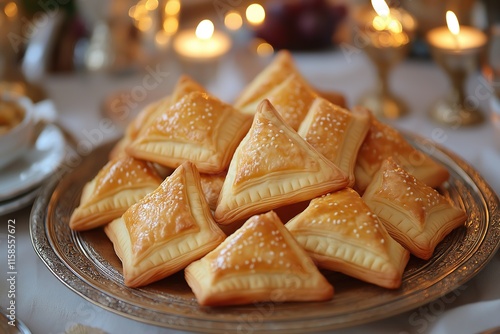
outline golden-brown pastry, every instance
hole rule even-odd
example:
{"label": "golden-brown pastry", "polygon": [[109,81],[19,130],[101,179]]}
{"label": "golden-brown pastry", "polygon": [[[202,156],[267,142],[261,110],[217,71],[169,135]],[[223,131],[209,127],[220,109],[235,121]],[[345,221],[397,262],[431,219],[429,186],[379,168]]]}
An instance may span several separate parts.
{"label": "golden-brown pastry", "polygon": [[127,147],[126,151],[130,156],[158,163],[168,167],[175,168],[184,162],[188,160],[194,163],[200,172],[213,174],[225,171],[237,146],[251,125],[251,117],[239,112],[231,106],[204,93],[198,92],[192,92],[183,97],[180,101],[173,105],[158,118]]}
{"label": "golden-brown pastry", "polygon": [[236,150],[231,161],[226,178],[223,184],[214,216],[218,223],[225,225],[240,219],[245,219],[254,214],[310,199],[329,192],[344,188],[348,183],[347,176],[329,160],[319,153],[290,127],[281,117],[268,100],[264,100],[259,106],[251,128]]}
{"label": "golden-brown pastry", "polygon": [[217,226],[213,219],[201,189],[199,174],[192,162],[185,162],[174,171],[157,189],[129,208],[123,215],[106,226],[105,232],[113,244],[116,253],[122,262],[125,286],[137,287],[146,285],[168,276],[182,269],[193,261],[200,258],[219,245],[224,240],[225,235]]}
{"label": "golden-brown pastry", "polygon": [[370,126],[370,112],[363,108],[355,108],[352,113],[345,109],[335,105],[322,98],[317,98],[312,105],[298,130],[299,134],[318,151],[339,167],[345,173],[349,176],[349,186],[353,186],[355,181],[354,170],[359,149],[361,146]]}
{"label": "golden-brown pastry", "polygon": [[236,100],[234,104],[235,107],[246,113],[255,114],[256,106],[266,97],[269,92],[288,78],[292,74],[300,75],[289,52],[285,50],[281,50],[276,55],[272,62],[251,81],[244,89]]}
{"label": "golden-brown pastry", "polygon": [[181,75],[177,82],[171,95],[149,104],[142,110],[139,113],[127,127],[125,137],[127,137],[131,140],[135,139],[143,130],[148,128],[158,117],[171,106],[178,102],[186,95],[192,92],[201,92],[206,93],[206,89],[187,75]]}
{"label": "golden-brown pastry", "polygon": [[200,305],[214,306],[219,305],[234,305],[268,301],[280,302],[289,301],[321,301],[330,299],[333,294],[333,286],[323,277],[305,251],[301,248],[284,226],[276,214],[270,210],[270,212],[249,218],[240,229],[230,236],[214,250],[201,259],[190,264],[185,270],[186,281],[192,289]]}
{"label": "golden-brown pastry", "polygon": [[[318,95],[298,74],[292,74],[282,83],[276,87],[265,96],[280,114],[285,121],[296,131],[305,117],[314,100]],[[252,107],[255,111],[258,104]]]}
{"label": "golden-brown pastry", "polygon": [[70,218],[69,225],[71,229],[80,231],[90,229],[104,225],[121,216],[128,208],[146,195],[154,190],[161,184],[162,180],[157,174],[153,167],[146,162],[129,157],[123,156],[109,161],[98,173],[94,178],[84,186],[79,206],[73,212]]}
{"label": "golden-brown pastry", "polygon": [[220,192],[224,181],[226,176],[226,172],[216,174],[210,174],[200,173],[201,184],[204,195],[211,210],[215,210]]}
{"label": "golden-brown pastry", "polygon": [[312,200],[306,209],[288,222],[285,226],[316,263],[320,267],[340,272],[367,282],[391,289],[397,288],[401,285],[402,275],[408,261],[410,253],[391,237],[377,217],[370,210],[357,193],[350,187]]}
{"label": "golden-brown pastry", "polygon": [[171,98],[172,97],[168,96],[157,101],[152,102],[142,109],[134,119],[130,122],[125,131],[125,135],[124,136],[129,142],[135,139],[139,134],[142,131],[150,125],[154,121],[158,114],[167,109],[171,104]]}
{"label": "golden-brown pastry", "polygon": [[379,170],[382,163],[385,159],[391,156],[398,160],[403,167],[418,179],[432,187],[437,187],[447,180],[449,176],[447,169],[433,160],[427,155],[411,146],[397,130],[379,121],[374,117],[372,117],[371,125],[368,133],[359,151],[355,169],[355,188],[362,194],[373,178],[373,175]]}
{"label": "golden-brown pastry", "polygon": [[345,99],[343,95],[337,92],[331,91],[318,91],[311,85],[305,79],[297,68],[290,53],[286,50],[281,50],[276,55],[273,61],[262,71],[246,86],[234,103],[235,107],[244,113],[255,114],[257,107],[262,100],[268,99],[293,129],[297,130],[308,109],[315,97],[321,96],[333,103],[345,107]]}
{"label": "golden-brown pastry", "polygon": [[380,169],[376,174],[363,195],[363,199],[371,209],[381,220],[392,237],[400,243],[414,255],[425,260],[431,257],[437,244],[454,229],[463,225],[467,217],[463,210],[455,207],[443,196],[433,189],[417,179],[397,164],[392,158],[388,158],[383,163]]}

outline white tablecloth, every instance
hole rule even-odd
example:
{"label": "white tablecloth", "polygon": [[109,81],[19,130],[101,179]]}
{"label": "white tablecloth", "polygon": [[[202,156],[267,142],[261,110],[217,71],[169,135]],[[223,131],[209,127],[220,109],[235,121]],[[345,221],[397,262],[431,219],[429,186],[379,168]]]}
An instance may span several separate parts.
{"label": "white tablecloth", "polygon": [[[82,324],[110,333],[174,333],[175,331],[148,325],[122,317],[92,304],[68,289],[53,275],[39,259],[32,248],[28,227],[30,208],[0,217],[0,240],[1,268],[6,268],[6,227],[8,219],[16,219],[17,259],[17,316],[35,333],[63,333],[76,324]],[[427,110],[434,100],[446,93],[449,85],[443,73],[429,61],[408,60],[396,67],[391,75],[391,86],[410,106],[410,114],[392,123],[396,126],[430,138],[438,131],[443,131],[443,135],[435,138],[438,143],[452,150],[471,164],[490,182],[496,192],[500,194],[500,175],[497,171],[500,161],[500,151],[494,141],[494,128],[489,120],[477,127],[451,129],[429,121]],[[497,254],[489,264],[474,278],[455,292],[452,298],[435,302],[397,316],[372,323],[339,331],[345,333],[470,333],[478,330],[500,325],[499,309],[500,291],[500,255]],[[60,122],[80,140],[88,140],[84,133],[99,127],[99,121],[107,117],[100,112],[103,99],[112,93],[121,90],[131,92],[134,87],[140,84],[146,72],[125,76],[109,76],[102,74],[63,75],[48,77],[43,81],[49,96],[56,106],[60,117]],[[298,66],[304,75],[319,88],[337,90],[345,94],[351,106],[359,96],[375,84],[374,71],[362,53],[347,58],[339,50],[320,53],[295,55]],[[225,61],[220,68],[218,77],[206,86],[220,98],[230,101],[237,94],[248,78],[254,76],[262,64],[242,55]],[[147,96],[140,104],[154,100],[170,92],[180,72],[178,68],[167,60],[158,64],[160,70],[169,72],[168,76],[161,78],[156,89],[147,92]],[[0,305],[6,307],[8,285],[4,273],[0,281],[1,300]],[[469,81],[469,92],[484,84],[483,79],[478,74]],[[104,135],[102,141],[117,137],[122,127],[116,126],[115,131]],[[484,99],[479,101],[486,113],[488,101]]]}

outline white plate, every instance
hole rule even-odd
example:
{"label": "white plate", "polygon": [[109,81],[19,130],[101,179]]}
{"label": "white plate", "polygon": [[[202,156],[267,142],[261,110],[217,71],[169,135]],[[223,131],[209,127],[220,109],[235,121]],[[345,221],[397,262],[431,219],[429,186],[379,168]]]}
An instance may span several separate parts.
{"label": "white plate", "polygon": [[57,126],[48,124],[38,138],[34,147],[27,151],[25,155],[18,160],[0,171],[0,201],[7,201],[38,186],[54,172],[61,163],[65,155],[65,141],[62,133]]}
{"label": "white plate", "polygon": [[0,201],[0,216],[5,215],[23,208],[33,203],[40,190],[40,186],[27,192],[5,201]]}

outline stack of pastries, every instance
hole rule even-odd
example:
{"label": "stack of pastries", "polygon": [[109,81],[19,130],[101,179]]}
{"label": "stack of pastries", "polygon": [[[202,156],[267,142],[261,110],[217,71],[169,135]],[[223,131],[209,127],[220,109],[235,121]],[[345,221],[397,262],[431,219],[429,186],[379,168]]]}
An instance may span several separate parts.
{"label": "stack of pastries", "polygon": [[347,110],[341,95],[320,93],[303,78],[288,52],[280,51],[271,64],[246,87],[233,104],[229,104],[208,93],[202,86],[185,76],[181,77],[170,95],[146,107],[129,125],[123,137],[111,152],[109,161],[83,189],[80,203],[70,218],[70,227],[78,231],[103,227],[123,265],[124,284],[129,287],[144,286],[182,270],[200,305],[230,305],[269,301],[319,301],[331,299],[335,289],[319,270],[331,270],[389,289],[399,289],[410,254],[423,259],[430,259],[438,243],[455,228],[463,225],[467,217],[463,209],[455,206],[434,189],[449,179],[448,171],[424,153],[413,148],[398,131],[375,119],[369,110],[359,107]]}

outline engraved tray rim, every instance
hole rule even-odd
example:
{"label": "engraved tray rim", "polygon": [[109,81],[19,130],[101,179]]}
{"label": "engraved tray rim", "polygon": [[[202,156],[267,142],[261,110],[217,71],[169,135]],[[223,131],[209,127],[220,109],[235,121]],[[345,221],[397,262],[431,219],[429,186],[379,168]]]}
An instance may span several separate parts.
{"label": "engraved tray rim", "polygon": [[[484,218],[476,224],[486,224],[472,248],[465,250],[470,253],[450,272],[440,272],[435,281],[425,286],[396,294],[391,302],[383,304],[375,303],[349,314],[331,316],[327,306],[322,307],[319,303],[259,304],[241,308],[235,307],[236,311],[232,312],[227,308],[220,312],[212,310],[191,314],[189,309],[186,314],[177,310],[191,307],[179,299],[174,299],[166,310],[159,310],[140,303],[134,298],[141,298],[141,290],[135,290],[124,287],[117,292],[107,287],[103,288],[99,280],[110,278],[105,276],[110,263],[103,263],[100,271],[92,271],[90,275],[83,274],[75,269],[75,262],[94,260],[95,255],[87,251],[79,234],[72,231],[61,233],[70,241],[65,245],[56,245],[54,241],[55,237],[53,229],[58,224],[50,220],[49,214],[57,207],[60,197],[56,196],[65,180],[79,171],[80,165],[73,170],[60,173],[53,176],[42,189],[34,204],[30,217],[30,236],[34,250],[50,271],[67,287],[85,299],[105,309],[131,319],[158,326],[183,330],[193,330],[203,332],[219,332],[223,330],[267,331],[282,330],[289,332],[317,331],[349,327],[390,317],[418,307],[441,297],[461,286],[477,274],[490,261],[500,246],[500,199],[474,168],[452,152],[422,137],[404,132],[406,138],[419,149],[446,165],[459,181],[474,191],[468,194],[477,196],[475,204],[485,208],[485,212],[469,212],[468,224],[473,224],[472,216],[484,214]],[[101,146],[82,159],[82,164],[98,156],[106,155],[115,143],[111,142]],[[60,248],[68,245],[72,241],[79,251],[73,254],[62,256]],[[263,310],[270,312],[278,311],[278,317],[267,317]],[[307,311],[307,304],[320,309],[317,313]],[[463,193],[457,199],[463,206]],[[221,315],[232,315],[228,321]],[[128,292],[122,296],[123,291]]]}

